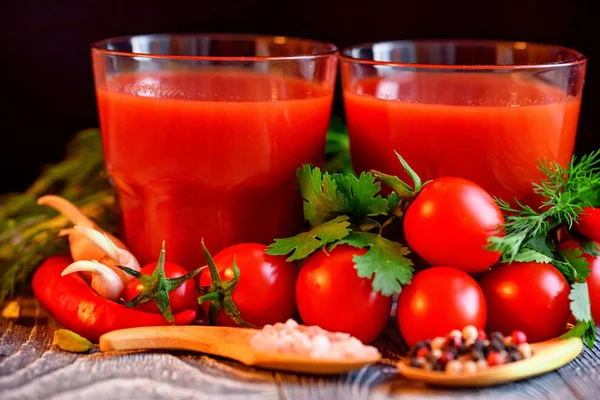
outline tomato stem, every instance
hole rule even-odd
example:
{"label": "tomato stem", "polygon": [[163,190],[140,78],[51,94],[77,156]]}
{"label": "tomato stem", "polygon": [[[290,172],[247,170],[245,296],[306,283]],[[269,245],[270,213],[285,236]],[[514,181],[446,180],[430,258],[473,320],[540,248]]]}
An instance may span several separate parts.
{"label": "tomato stem", "polygon": [[201,304],[208,301],[219,300],[221,299],[221,293],[217,292],[210,292],[198,298],[199,305],[200,304]]}
{"label": "tomato stem", "polygon": [[239,268],[237,267],[235,257],[234,258],[232,266],[234,277],[226,281],[222,280],[213,259],[205,245],[203,239],[201,242],[203,253],[207,262],[211,277],[211,285],[199,288],[203,294],[198,300],[199,303],[210,302],[209,309],[209,322],[212,326],[216,324],[216,319],[217,311],[222,309],[238,326],[245,327],[255,327],[242,319],[240,312],[232,298],[233,292],[239,280],[240,274]]}

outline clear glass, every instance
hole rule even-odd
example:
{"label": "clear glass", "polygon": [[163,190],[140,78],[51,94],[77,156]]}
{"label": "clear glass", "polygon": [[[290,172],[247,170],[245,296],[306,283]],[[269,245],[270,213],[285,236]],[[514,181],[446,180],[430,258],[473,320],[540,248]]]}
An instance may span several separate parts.
{"label": "clear glass", "polygon": [[353,166],[358,172],[373,169],[395,174],[408,179],[392,150],[399,152],[424,180],[445,176],[459,176],[476,182],[492,194],[511,202],[516,198],[529,205],[539,205],[539,200],[532,192],[532,184],[541,177],[537,162],[538,158],[566,165],[573,154],[587,59],[577,51],[556,46],[519,42],[467,41],[397,41],[363,44],[344,49],[341,58],[341,75]]}
{"label": "clear glass", "polygon": [[289,236],[302,226],[301,199],[296,188],[296,169],[303,163],[319,164],[323,159],[337,69],[337,48],[331,44],[295,38],[221,34],[193,35],[156,35],[115,38],[92,44],[92,54],[95,82],[106,167],[118,193],[123,216],[125,236],[135,255],[144,263],[157,260],[162,241],[166,240],[167,260],[192,269],[204,264],[201,248],[202,238],[213,254],[227,246],[240,242],[270,243],[273,238]]}

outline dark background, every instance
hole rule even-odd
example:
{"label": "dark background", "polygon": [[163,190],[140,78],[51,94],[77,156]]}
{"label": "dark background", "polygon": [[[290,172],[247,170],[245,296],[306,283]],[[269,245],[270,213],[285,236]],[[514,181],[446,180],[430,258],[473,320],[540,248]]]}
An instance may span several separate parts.
{"label": "dark background", "polygon": [[[594,119],[600,105],[600,44],[591,35],[600,22],[592,10],[592,1],[494,1],[462,2],[425,0],[340,2],[329,1],[234,1],[230,0],[150,1],[128,0],[114,1],[0,0],[0,72],[2,80],[0,163],[0,192],[23,190],[36,176],[44,164],[60,160],[66,143],[77,130],[97,125],[97,118],[89,46],[94,41],[115,36],[146,33],[181,32],[241,32],[298,36],[336,43],[340,47],[367,41],[426,38],[477,38],[545,42],[574,48],[584,53],[589,59],[576,151],[579,155],[600,147],[600,136],[596,132]],[[333,114],[343,115],[339,89]]]}

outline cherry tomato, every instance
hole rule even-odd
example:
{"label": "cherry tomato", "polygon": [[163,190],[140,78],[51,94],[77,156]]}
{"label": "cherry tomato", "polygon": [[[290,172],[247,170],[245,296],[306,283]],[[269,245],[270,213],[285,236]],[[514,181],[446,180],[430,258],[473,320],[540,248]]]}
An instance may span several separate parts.
{"label": "cherry tomato", "polygon": [[[268,255],[264,251],[266,246],[262,244],[244,243],[227,247],[212,257],[223,281],[234,278],[233,266],[234,258],[240,272],[239,280],[232,294],[232,298],[241,314],[241,318],[248,323],[257,326],[282,322],[293,316],[295,309],[294,289],[297,275],[297,268],[293,263],[285,261],[285,257]],[[236,326],[236,324],[223,310],[218,310],[216,320],[217,325],[230,326]],[[204,268],[200,276],[200,286],[209,286],[212,281],[209,270]],[[202,305],[208,316],[209,302]]]}
{"label": "cherry tomato", "polygon": [[500,235],[499,227],[505,222],[502,213],[492,197],[482,188],[476,184],[465,179],[456,177],[442,177],[427,183],[408,208],[404,217],[404,231],[409,246],[431,265],[443,265],[457,268],[469,273],[481,272],[495,265],[501,256],[500,252],[492,252],[485,249],[489,238]]}
{"label": "cherry tomato", "polygon": [[[591,269],[590,275],[586,280],[590,297],[592,316],[596,324],[600,324],[600,256],[593,256],[584,252],[583,251],[583,256],[589,264],[589,268]],[[574,239],[560,244],[560,247],[573,249],[581,247]],[[599,247],[600,243],[594,242]]]}
{"label": "cherry tomato", "polygon": [[600,242],[600,208],[585,207],[579,217],[578,222],[575,226],[577,231],[589,239]]}
{"label": "cherry tomato", "polygon": [[404,286],[398,300],[397,313],[399,329],[404,339],[409,346],[413,346],[419,341],[440,336],[445,336],[454,329],[462,330],[466,325],[472,325],[479,329],[484,329],[486,321],[486,303],[483,293],[474,279],[463,271],[449,267],[441,266],[427,269],[416,274],[409,285]]}
{"label": "cherry tomato", "polygon": [[359,278],[353,260],[354,255],[363,255],[368,250],[356,248],[348,245],[338,245],[331,252],[318,251],[307,259],[299,274],[296,286],[296,299],[300,315],[305,325],[317,325],[324,329],[336,332],[344,332],[356,337],[364,343],[370,343],[384,330],[390,314],[392,305],[392,297],[373,292],[371,279]]}
{"label": "cherry tomato", "polygon": [[525,263],[515,262],[511,264],[502,264],[492,270],[481,278],[480,285],[485,295],[488,307],[488,320],[487,325],[488,331],[499,331],[505,335],[509,335],[515,330],[523,331],[530,342],[537,342],[547,340],[558,336],[564,333],[570,315],[569,284],[562,274],[553,266],[549,264],[530,262]]}
{"label": "cherry tomato", "polygon": [[[175,314],[188,309],[196,310],[198,307],[198,301],[199,293],[194,279],[190,279],[174,290],[169,292],[170,305],[172,313]],[[124,299],[128,302],[134,299],[143,289],[143,285],[136,278],[132,278],[125,287],[124,295]],[[173,263],[165,262],[164,267],[166,278],[176,278],[187,274],[189,271],[182,267]],[[139,305],[135,308],[147,312],[161,313],[153,300]],[[157,263],[151,263],[141,268],[141,273],[147,275],[152,275],[156,267]]]}

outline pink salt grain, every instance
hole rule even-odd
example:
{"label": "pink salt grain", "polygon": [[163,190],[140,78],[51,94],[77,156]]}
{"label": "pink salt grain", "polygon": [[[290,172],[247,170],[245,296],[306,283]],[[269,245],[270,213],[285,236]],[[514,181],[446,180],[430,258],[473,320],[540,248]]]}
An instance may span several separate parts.
{"label": "pink salt grain", "polygon": [[267,325],[252,337],[251,345],[261,352],[292,354],[324,359],[362,359],[375,357],[379,351],[374,347],[363,345],[361,341],[347,333],[329,332],[317,326],[309,326],[301,325],[289,318],[285,323],[277,323],[273,325]]}

